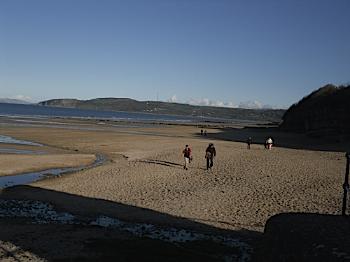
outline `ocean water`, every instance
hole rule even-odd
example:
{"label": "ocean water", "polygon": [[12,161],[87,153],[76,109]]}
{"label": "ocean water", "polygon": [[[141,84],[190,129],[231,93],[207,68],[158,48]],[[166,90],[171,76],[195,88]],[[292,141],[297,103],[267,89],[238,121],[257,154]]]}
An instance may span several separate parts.
{"label": "ocean water", "polygon": [[59,117],[82,118],[111,119],[112,120],[125,120],[148,121],[158,121],[181,122],[198,122],[204,120],[198,117],[184,116],[160,115],[156,114],[142,113],[121,112],[113,111],[102,111],[92,110],[74,109],[66,108],[48,107],[36,105],[8,104],[4,103],[0,103],[0,116],[24,116],[47,117]]}

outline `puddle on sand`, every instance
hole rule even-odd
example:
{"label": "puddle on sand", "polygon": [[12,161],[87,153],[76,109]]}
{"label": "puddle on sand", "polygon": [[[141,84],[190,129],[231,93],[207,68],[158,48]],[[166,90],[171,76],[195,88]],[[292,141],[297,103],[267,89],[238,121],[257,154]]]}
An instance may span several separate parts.
{"label": "puddle on sand", "polygon": [[96,159],[93,164],[76,167],[64,168],[59,168],[51,169],[35,172],[26,173],[17,175],[5,176],[0,177],[0,189],[3,188],[19,185],[27,184],[46,178],[54,177],[62,175],[69,173],[75,172],[94,167],[98,166],[102,164],[106,161],[106,159],[103,155],[97,154],[96,155]]}

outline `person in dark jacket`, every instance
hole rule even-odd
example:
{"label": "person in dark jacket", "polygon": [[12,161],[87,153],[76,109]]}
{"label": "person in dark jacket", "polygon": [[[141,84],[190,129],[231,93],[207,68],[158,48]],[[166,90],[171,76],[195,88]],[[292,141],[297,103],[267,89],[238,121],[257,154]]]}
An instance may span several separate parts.
{"label": "person in dark jacket", "polygon": [[192,155],[191,156],[192,152],[192,151],[190,147],[188,146],[190,145],[186,145],[184,151],[183,149],[184,161],[184,169],[187,170],[188,170],[188,165],[191,161]]}
{"label": "person in dark jacket", "polygon": [[207,166],[207,170],[212,168],[213,166],[213,160],[216,155],[216,150],[213,144],[214,143],[210,143],[206,150],[206,154],[205,155]]}
{"label": "person in dark jacket", "polygon": [[250,137],[248,137],[247,142],[247,149],[250,149],[251,147],[252,142],[252,138]]}

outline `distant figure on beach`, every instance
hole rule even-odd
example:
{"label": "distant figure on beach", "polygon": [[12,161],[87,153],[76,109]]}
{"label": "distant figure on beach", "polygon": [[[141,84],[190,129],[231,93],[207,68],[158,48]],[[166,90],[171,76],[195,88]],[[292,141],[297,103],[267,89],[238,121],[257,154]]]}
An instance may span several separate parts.
{"label": "distant figure on beach", "polygon": [[187,170],[188,170],[188,164],[190,163],[192,155],[191,157],[191,153],[192,153],[190,146],[189,148],[189,145],[186,145],[184,151],[183,149],[184,161],[184,169]]}
{"label": "distant figure on beach", "polygon": [[273,141],[271,137],[270,137],[266,140],[265,144],[265,148],[269,150],[271,150],[272,149]]}
{"label": "distant figure on beach", "polygon": [[203,135],[203,129],[201,129],[201,135]]}
{"label": "distant figure on beach", "polygon": [[251,147],[252,142],[252,138],[250,137],[248,137],[247,142],[247,149],[250,149]]}
{"label": "distant figure on beach", "polygon": [[207,130],[204,130],[204,136],[207,136]]}
{"label": "distant figure on beach", "polygon": [[210,143],[206,150],[206,154],[205,155],[207,166],[207,170],[212,168],[213,166],[213,160],[216,155],[216,150],[213,144],[214,143]]}

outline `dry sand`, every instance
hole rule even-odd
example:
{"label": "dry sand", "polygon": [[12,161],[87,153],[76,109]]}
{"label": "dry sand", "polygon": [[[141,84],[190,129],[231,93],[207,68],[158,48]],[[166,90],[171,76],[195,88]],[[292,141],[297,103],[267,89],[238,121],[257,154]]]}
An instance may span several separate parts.
{"label": "dry sand", "polygon": [[[244,145],[237,143],[215,142],[218,154],[212,171],[205,171],[204,150],[208,142],[186,140],[173,142],[172,148],[155,151],[140,159],[136,159],[141,153],[129,151],[122,152],[133,160],[119,159],[114,163],[101,167],[61,178],[60,181],[54,180],[48,180],[36,183],[33,186],[91,198],[97,198],[134,206],[151,209],[163,213],[186,218],[218,227],[232,229],[243,228],[262,230],[266,220],[272,215],[283,212],[314,212],[332,214],[337,214],[340,210],[341,188],[345,163],[342,154],[336,153],[316,152],[278,148],[267,151],[255,145],[251,151],[246,150]],[[187,171],[183,170],[182,165],[181,146],[185,141],[193,147],[194,160]],[[124,214],[119,214],[117,209],[111,215],[122,216],[128,219],[137,219]],[[151,141],[145,147],[149,149],[155,146]]]}
{"label": "dry sand", "polygon": [[[136,135],[134,129],[112,129],[98,132],[75,130],[32,128],[7,128],[3,133],[9,135],[61,148],[76,150],[80,152],[103,153],[109,156],[112,162],[106,165],[56,179],[37,182],[33,186],[86,197],[102,199],[182,217],[223,228],[251,228],[262,230],[265,222],[270,216],[282,212],[314,212],[336,214],[340,211],[341,188],[345,164],[344,153],[300,150],[277,147],[270,151],[266,150],[260,145],[253,145],[251,150],[246,150],[246,144],[226,141],[215,141],[210,139],[217,130],[208,130],[209,137],[194,138],[199,129],[192,127],[184,127],[178,126],[163,128],[139,128]],[[218,154],[212,171],[206,171],[204,154],[207,144],[214,141]],[[183,160],[181,152],[184,144],[190,144],[193,150],[194,161],[190,165],[190,169],[186,171],[182,169]],[[86,156],[85,161],[91,161],[91,156]],[[149,134],[157,131],[157,135]],[[115,215],[120,215],[116,209]],[[71,208],[67,202],[67,209]],[[135,218],[122,215],[131,219]]]}
{"label": "dry sand", "polygon": [[[263,146],[254,144],[251,150],[247,150],[244,143],[221,140],[229,137],[218,137],[219,129],[208,129],[208,137],[197,136],[200,129],[190,126],[127,128],[114,128],[106,126],[103,130],[97,131],[44,128],[1,128],[0,133],[68,150],[74,150],[83,153],[104,153],[111,160],[105,165],[55,179],[43,180],[30,185],[40,191],[26,190],[5,190],[0,197],[14,197],[47,201],[68,212],[82,215],[101,214],[126,220],[166,225],[172,225],[173,221],[169,221],[167,216],[154,215],[163,214],[185,219],[183,225],[188,221],[195,221],[199,224],[226,230],[249,230],[262,233],[266,220],[276,214],[288,212],[302,212],[328,214],[340,214],[342,188],[345,166],[344,153],[274,147],[271,151],[265,150]],[[204,153],[208,142],[214,142],[217,152],[212,171],[206,171]],[[192,147],[194,159],[187,171],[183,169],[182,149],[186,143]],[[106,208],[95,199],[115,204],[115,208]],[[151,210],[155,212],[140,217],[140,210]],[[75,196],[74,201],[67,201],[67,195]],[[96,205],[92,200],[86,207],[86,200],[94,199]],[[85,161],[91,161],[91,156],[85,156]],[[181,219],[177,226],[181,226]],[[118,208],[122,206],[131,208]]]}

